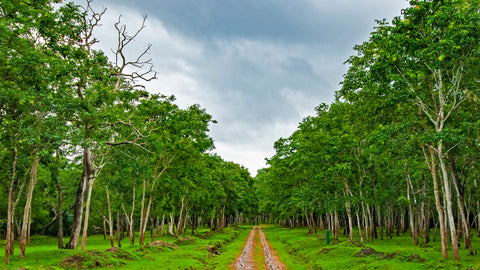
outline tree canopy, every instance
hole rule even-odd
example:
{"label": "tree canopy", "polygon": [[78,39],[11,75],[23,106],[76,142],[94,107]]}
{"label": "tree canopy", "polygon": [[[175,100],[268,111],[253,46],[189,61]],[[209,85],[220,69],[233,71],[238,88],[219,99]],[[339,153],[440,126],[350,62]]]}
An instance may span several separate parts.
{"label": "tree canopy", "polygon": [[[358,225],[361,242],[377,237],[377,227],[391,236],[394,224],[410,229],[414,244],[418,244],[419,233],[428,244],[430,225],[440,223],[443,257],[447,257],[448,242],[450,239],[454,259],[459,259],[458,238],[463,238],[465,247],[473,254],[470,242],[472,217],[478,216],[478,208],[477,187],[475,162],[478,136],[476,105],[478,101],[478,73],[480,1],[410,1],[410,7],[403,10],[402,15],[390,22],[379,20],[368,41],[354,47],[356,53],[345,62],[349,66],[334,104],[318,106],[316,115],[303,120],[290,138],[278,140],[275,145],[276,154],[268,160],[269,167],[261,171],[257,177],[262,195],[261,210],[291,223],[294,218],[306,220],[307,224],[316,224],[313,215],[332,217],[331,224],[337,223],[337,214],[347,217],[342,223],[347,227],[353,240],[353,226]],[[277,190],[269,188],[272,183],[284,187]],[[438,216],[430,215],[431,208],[435,208]]]}

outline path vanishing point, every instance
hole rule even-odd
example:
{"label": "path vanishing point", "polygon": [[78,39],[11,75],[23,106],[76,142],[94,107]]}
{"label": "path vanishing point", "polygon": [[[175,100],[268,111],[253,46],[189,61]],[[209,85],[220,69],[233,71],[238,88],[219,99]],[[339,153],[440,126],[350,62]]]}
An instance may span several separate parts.
{"label": "path vanishing point", "polygon": [[[283,263],[280,262],[274,251],[269,244],[261,227],[257,226],[258,227],[253,227],[247,240],[242,251],[241,255],[236,259],[234,267],[239,270],[250,269],[260,269],[281,270],[286,269]],[[261,247],[261,252],[259,252],[257,247],[259,244]],[[261,262],[263,257],[263,266]]]}

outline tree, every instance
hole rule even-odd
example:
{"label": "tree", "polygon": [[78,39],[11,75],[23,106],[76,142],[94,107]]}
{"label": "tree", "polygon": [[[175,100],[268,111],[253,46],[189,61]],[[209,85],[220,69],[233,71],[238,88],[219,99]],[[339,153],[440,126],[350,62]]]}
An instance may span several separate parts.
{"label": "tree", "polygon": [[[121,106],[137,100],[145,95],[145,91],[137,91],[144,86],[139,85],[138,81],[148,81],[156,78],[151,59],[144,59],[150,49],[150,44],[136,59],[130,60],[125,57],[125,50],[145,27],[145,17],[139,29],[132,35],[128,34],[126,26],[121,24],[120,20],[114,25],[118,35],[118,43],[115,52],[115,65],[109,63],[103,52],[93,50],[92,46],[99,41],[93,35],[93,31],[99,26],[106,9],[97,13],[91,6],[91,1],[87,1],[87,5],[82,13],[83,21],[82,43],[77,45],[85,51],[86,59],[78,69],[77,78],[77,98],[80,105],[80,112],[73,120],[83,138],[78,142],[83,148],[83,156],[84,172],[80,181],[76,199],[74,221],[71,238],[68,247],[76,250],[79,237],[83,213],[83,205],[84,195],[88,183],[87,200],[87,205],[85,209],[84,232],[82,243],[83,250],[87,236],[89,209],[89,201],[95,180],[108,159],[101,152],[108,152],[104,146],[112,146],[130,143],[134,144],[134,141],[110,141],[117,132],[118,127],[129,126],[134,133],[139,130],[129,121],[122,121],[123,117],[130,117],[121,108],[125,108]],[[125,71],[131,67],[137,69],[131,73]],[[116,108],[119,114],[113,114]],[[142,135],[136,132],[136,136]],[[101,159],[96,158],[102,155]]]}
{"label": "tree", "polygon": [[[2,25],[1,34],[2,38],[0,72],[2,77],[1,94],[2,130],[3,137],[14,154],[8,201],[7,244],[5,260],[8,264],[9,255],[13,253],[13,232],[12,228],[14,209],[14,190],[17,179],[17,163],[24,156],[29,156],[30,179],[26,196],[26,201],[20,240],[20,257],[25,256],[25,248],[29,229],[33,191],[37,180],[38,164],[41,156],[56,148],[65,135],[65,129],[58,108],[64,104],[69,88],[63,85],[71,78],[69,73],[64,71],[69,69],[69,59],[63,52],[68,49],[71,43],[78,40],[79,26],[78,21],[79,17],[75,7],[70,4],[54,8],[51,1],[39,1],[18,3],[14,1],[3,1],[0,7],[2,16]],[[51,127],[59,126],[58,130]]]}
{"label": "tree", "polygon": [[[375,32],[372,33],[370,41],[356,47],[359,56],[354,56],[348,61],[352,66],[346,76],[349,81],[347,87],[357,91],[371,90],[380,91],[386,95],[394,95],[403,98],[403,102],[416,105],[419,112],[418,116],[424,123],[422,146],[431,172],[435,188],[435,197],[442,235],[442,256],[447,258],[447,226],[443,224],[444,214],[440,196],[440,186],[444,192],[443,200],[446,204],[446,215],[452,243],[453,257],[458,260],[458,245],[452,201],[451,180],[448,167],[447,155],[456,144],[449,145],[448,141],[452,138],[450,118],[454,116],[472,93],[478,89],[477,83],[478,66],[476,62],[479,53],[478,24],[480,18],[477,11],[480,4],[476,1],[411,1],[412,7],[405,9],[403,18],[396,18],[391,26],[381,21]],[[441,174],[437,175],[437,161]]]}

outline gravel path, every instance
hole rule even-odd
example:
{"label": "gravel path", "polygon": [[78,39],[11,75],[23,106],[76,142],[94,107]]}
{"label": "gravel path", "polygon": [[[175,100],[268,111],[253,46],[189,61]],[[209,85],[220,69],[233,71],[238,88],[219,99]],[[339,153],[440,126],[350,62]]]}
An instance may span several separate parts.
{"label": "gravel path", "polygon": [[273,250],[267,241],[265,235],[261,229],[261,227],[253,227],[241,254],[236,261],[235,265],[236,269],[258,269],[256,264],[254,260],[255,246],[255,239],[257,236],[257,231],[260,238],[260,242],[262,247],[262,254],[265,259],[264,262],[264,268],[272,270],[281,270],[286,269],[285,267],[279,260],[275,255]]}
{"label": "gravel path", "polygon": [[254,255],[254,240],[256,233],[255,227],[254,229],[253,227],[245,245],[243,249],[242,253],[236,262],[236,269],[256,269],[255,264],[253,259]]}
{"label": "gravel path", "polygon": [[262,248],[265,258],[265,263],[268,269],[273,270],[281,270],[285,269],[285,266],[281,263],[276,255],[275,255],[273,250],[267,241],[265,235],[261,229],[261,227],[258,227],[259,234],[261,242]]}

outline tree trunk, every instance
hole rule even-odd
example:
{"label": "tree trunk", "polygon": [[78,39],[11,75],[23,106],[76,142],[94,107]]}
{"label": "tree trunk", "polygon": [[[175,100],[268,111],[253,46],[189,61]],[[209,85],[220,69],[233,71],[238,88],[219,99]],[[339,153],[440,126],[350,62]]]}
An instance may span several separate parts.
{"label": "tree trunk", "polygon": [[104,240],[106,240],[107,231],[106,228],[106,218],[103,218],[103,230]]}
{"label": "tree trunk", "polygon": [[182,238],[184,238],[186,233],[188,217],[188,203],[185,208],[185,214],[184,218],[182,231],[183,231],[182,236]]}
{"label": "tree trunk", "polygon": [[225,206],[224,206],[221,212],[221,221],[220,228],[222,228],[222,229],[226,227],[226,223],[225,210]]}
{"label": "tree trunk", "polygon": [[467,219],[466,214],[464,202],[464,190],[463,186],[460,181],[453,159],[451,159],[450,166],[453,181],[454,185],[457,195],[457,200],[459,216],[459,224],[462,224],[462,229],[464,240],[464,244],[465,248],[469,250],[470,255],[474,255],[470,239],[471,235],[471,230],[470,225]]}
{"label": "tree trunk", "polygon": [[[369,227],[369,231],[366,233],[370,234],[369,238],[372,243],[374,239],[374,229],[375,229],[374,225],[374,221],[371,208],[370,207],[369,203],[366,203],[367,215],[368,215]],[[338,217],[337,211],[336,214]]]}
{"label": "tree trunk", "polygon": [[13,245],[14,240],[13,236],[14,230],[13,225],[14,227],[15,199],[14,188],[15,184],[16,174],[16,166],[18,155],[16,146],[14,149],[14,153],[12,165],[12,173],[8,193],[8,198],[7,221],[6,239],[5,248],[5,264],[8,265],[9,263],[9,258],[12,253],[13,255],[13,251],[11,248]]}
{"label": "tree trunk", "polygon": [[382,217],[381,213],[380,206],[378,206],[376,207],[377,215],[377,219],[380,235],[380,239],[383,240],[384,234],[384,230],[382,222]]}
{"label": "tree trunk", "polygon": [[307,218],[307,224],[308,230],[308,234],[313,234],[313,228],[309,218],[308,219],[308,215],[305,211],[305,214]]}
{"label": "tree trunk", "polygon": [[181,201],[181,206],[180,213],[178,221],[176,236],[178,239],[180,232],[180,231],[182,227],[183,212],[185,203],[185,196],[187,195],[183,195]]}
{"label": "tree trunk", "polygon": [[121,240],[122,230],[120,214],[120,210],[118,207],[117,214],[117,246],[120,247],[121,247]]}
{"label": "tree trunk", "polygon": [[163,212],[161,224],[161,229],[160,236],[163,237],[164,233],[165,218],[165,214]]}
{"label": "tree trunk", "polygon": [[144,209],[143,218],[143,223],[140,225],[142,225],[140,229],[141,233],[140,236],[141,234],[140,240],[139,238],[140,245],[144,245],[145,238],[145,234],[148,221],[149,217],[150,209],[152,204],[152,200],[153,200],[152,196],[150,193],[149,198],[146,208]]}
{"label": "tree trunk", "polygon": [[37,181],[37,175],[39,158],[35,152],[34,156],[35,156],[31,170],[30,177],[31,175],[28,191],[26,197],[26,202],[25,206],[21,232],[20,237],[20,252],[19,257],[21,258],[25,257],[26,244],[27,244],[28,225],[30,221],[31,215],[31,206],[33,194],[34,187]]}
{"label": "tree trunk", "polygon": [[173,213],[170,213],[170,220],[168,226],[168,234],[172,236],[174,236],[175,235],[173,231],[174,223]]}
{"label": "tree trunk", "polygon": [[[412,199],[410,195],[410,190],[412,185],[410,176],[408,170],[408,166],[406,162],[405,165],[405,172],[407,187],[407,195],[409,214],[410,234],[411,234],[413,245],[418,245],[418,235],[415,224],[415,219],[414,206],[415,200],[412,200]],[[412,189],[412,194],[414,191],[412,187]]]}
{"label": "tree trunk", "polygon": [[14,204],[14,200],[13,179],[9,187],[8,200],[7,224],[6,236],[5,251],[5,264],[8,265],[9,263],[9,257],[13,254],[13,250],[11,250],[12,243],[14,242],[14,227],[13,229],[14,223],[14,211],[15,213]]}
{"label": "tree trunk", "polygon": [[215,226],[214,222],[216,215],[215,205],[213,209],[213,214],[210,221],[210,228],[213,232],[215,230]]}
{"label": "tree trunk", "polygon": [[434,148],[430,147],[429,155],[428,155],[424,146],[422,146],[423,153],[427,164],[431,173],[434,185],[434,189],[435,203],[438,215],[440,231],[442,248],[442,258],[448,258],[448,254],[447,250],[448,246],[448,234],[445,222],[445,217],[441,199],[440,196],[440,190],[437,172],[437,164],[435,159],[435,155]]}
{"label": "tree trunk", "polygon": [[155,242],[154,241],[154,233],[155,219],[156,218],[152,217],[150,219],[151,228],[150,233],[151,231],[151,243]]}
{"label": "tree trunk", "polygon": [[63,249],[63,210],[62,206],[63,202],[63,197],[61,184],[58,180],[57,182],[58,198],[58,216],[59,214],[58,221],[58,229],[57,233],[58,247],[59,249]]}
{"label": "tree trunk", "polygon": [[89,217],[91,200],[91,196],[93,188],[94,183],[96,179],[95,177],[90,177],[88,184],[87,198],[85,208],[85,214],[83,226],[82,240],[81,245],[81,250],[85,250],[86,240],[87,242],[88,229]]}
{"label": "tree trunk", "polygon": [[139,240],[139,244],[142,245],[143,245],[145,236],[144,233],[143,229],[145,221],[145,195],[146,185],[146,181],[144,178],[143,182],[142,199],[141,204],[140,223]]}
{"label": "tree trunk", "polygon": [[69,249],[77,249],[81,228],[83,212],[83,205],[84,195],[86,188],[87,183],[90,177],[92,172],[91,168],[90,155],[90,149],[86,147],[85,149],[84,147],[83,166],[84,168],[82,174],[81,180],[78,187],[76,197],[74,214],[72,228],[71,237],[68,246]]}
{"label": "tree trunk", "polygon": [[424,222],[424,244],[428,244],[430,241],[430,211],[428,199],[427,184],[425,175],[423,175],[423,203],[422,201],[423,207],[422,206],[423,211],[424,215],[423,214]]}
{"label": "tree trunk", "polygon": [[28,217],[27,228],[27,244],[30,244],[31,228],[32,219],[31,218],[31,206],[30,206],[28,215],[29,219]]}
{"label": "tree trunk", "polygon": [[[393,215],[392,226],[396,226],[396,236],[399,236],[400,234],[400,223],[397,219],[398,215],[394,215],[396,214]],[[402,210],[402,216],[404,217],[404,221],[406,220],[405,217],[405,212],[404,214],[405,210],[403,208]],[[405,231],[402,231],[403,234],[405,234]],[[404,228],[405,228],[409,226],[404,226]]]}
{"label": "tree trunk", "polygon": [[141,218],[140,223],[139,244],[142,245],[144,244],[146,227],[149,216],[151,205],[152,205],[153,195],[154,188],[156,183],[170,165],[175,156],[172,156],[167,163],[165,167],[161,168],[163,169],[155,175],[153,181],[150,186],[150,192],[147,206],[145,207],[145,197],[146,181],[144,177],[143,187],[142,200]]}
{"label": "tree trunk", "polygon": [[[319,230],[322,231],[323,231],[325,226],[324,225],[322,214],[320,214],[318,215],[319,223],[318,221],[319,225]],[[321,209],[321,204],[319,201],[318,204],[319,209]]]}
{"label": "tree trunk", "polygon": [[109,194],[108,187],[106,187],[107,206],[108,210],[108,217],[109,231],[111,248],[115,247],[114,246],[114,239],[113,222],[111,210],[111,206]]}
{"label": "tree trunk", "polygon": [[[397,227],[397,237],[399,234],[398,227],[396,223],[400,223],[396,221],[399,219],[399,213],[394,211],[391,207],[390,212],[389,220],[390,226],[390,241],[393,237],[393,236],[395,229],[396,225]],[[401,213],[400,214],[401,217],[404,217],[404,209],[400,209]]]}
{"label": "tree trunk", "polygon": [[[476,204],[477,208],[476,210],[477,212],[476,219],[477,217],[477,237],[480,237],[480,200],[477,198]],[[476,175],[474,177],[474,185],[476,190],[478,190],[478,187]]]}
{"label": "tree trunk", "polygon": [[53,166],[53,168],[51,168],[51,177],[52,181],[56,184],[58,194],[57,197],[57,206],[58,210],[57,212],[58,226],[57,235],[58,247],[59,249],[63,249],[63,198],[62,187],[60,182],[58,178],[59,174],[59,153],[57,149],[56,153],[56,157],[55,162]]}
{"label": "tree trunk", "polygon": [[437,148],[437,152],[441,171],[443,180],[443,187],[445,192],[444,195],[446,201],[447,207],[447,215],[450,232],[452,248],[453,258],[456,260],[460,260],[459,255],[458,240],[457,236],[453,210],[452,199],[452,195],[449,182],[448,173],[444,159],[443,147],[443,143],[441,141]]}
{"label": "tree trunk", "polygon": [[129,224],[130,222],[129,231],[130,245],[133,246],[134,246],[135,238],[135,226],[134,219],[135,201],[136,196],[135,189],[135,184],[133,187],[133,194],[131,211],[130,215]]}
{"label": "tree trunk", "polygon": [[377,226],[378,225],[376,221],[375,222],[376,216],[376,210],[377,206],[372,206],[371,213],[372,213],[371,226],[374,238],[377,239],[378,239]]}
{"label": "tree trunk", "polygon": [[338,215],[338,211],[336,210],[335,209],[334,216],[334,223],[335,237],[338,237],[340,230],[340,220]]}
{"label": "tree trunk", "polygon": [[391,239],[392,231],[392,216],[393,214],[391,208],[393,207],[389,206],[388,206],[386,210],[388,210],[385,212],[387,212],[384,218],[385,218],[385,221],[384,221],[386,228],[385,227],[386,233],[386,237]]}
{"label": "tree trunk", "polygon": [[345,206],[348,219],[349,233],[349,235],[350,241],[354,241],[353,223],[351,211],[351,204],[349,198],[349,197],[352,193],[349,186],[348,181],[345,177],[344,179],[345,189],[346,187],[344,194],[345,199],[346,197]]}
{"label": "tree trunk", "polygon": [[[130,224],[129,217],[125,210],[124,211],[124,217],[126,221],[125,228],[126,232],[128,237],[130,237]],[[123,209],[123,204],[122,207]]]}
{"label": "tree trunk", "polygon": [[358,208],[356,211],[357,222],[358,230],[362,246],[364,244],[364,240],[361,227],[361,222]]}
{"label": "tree trunk", "polygon": [[[363,222],[365,229],[365,240],[368,241],[369,241],[369,225],[367,217],[367,214],[365,209],[365,205],[362,199],[361,204],[362,208]],[[361,196],[363,197],[362,193]]]}
{"label": "tree trunk", "polygon": [[407,232],[406,231],[405,218],[404,209],[401,209],[401,212],[399,214],[400,218],[399,216],[400,229],[402,232],[403,233]]}
{"label": "tree trunk", "polygon": [[194,206],[192,210],[192,218],[191,233],[192,237],[195,233],[195,231],[197,224],[197,213],[196,206]]}

